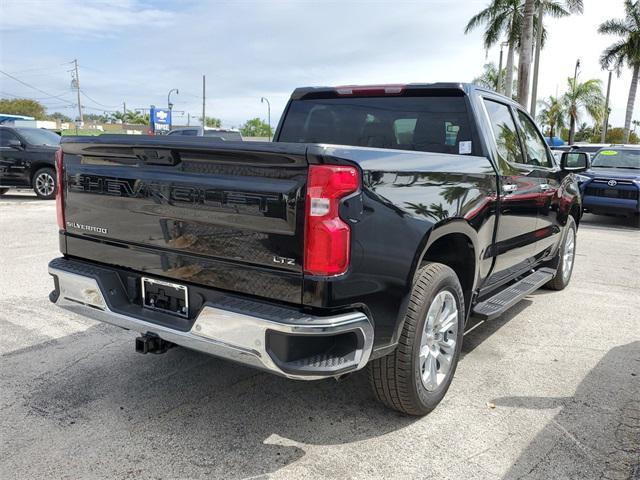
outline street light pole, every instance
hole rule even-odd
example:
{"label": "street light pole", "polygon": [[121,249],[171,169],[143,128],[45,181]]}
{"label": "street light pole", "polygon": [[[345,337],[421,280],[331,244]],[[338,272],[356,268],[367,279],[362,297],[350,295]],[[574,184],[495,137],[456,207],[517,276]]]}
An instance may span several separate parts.
{"label": "street light pole", "polygon": [[609,108],[610,91],[612,76],[613,69],[607,71],[609,72],[608,78],[607,89],[604,110],[604,114],[603,125],[601,135],[601,143],[606,143],[606,136],[608,128]]}
{"label": "street light pole", "polygon": [[175,91],[176,94],[179,94],[179,90],[176,88],[172,89],[168,92],[167,100],[167,103],[169,111],[169,130],[171,130],[172,126],[172,111],[173,105],[170,100],[171,93]]}
{"label": "street light pole", "polygon": [[268,99],[264,97],[261,97],[261,103],[267,103],[268,111],[268,116],[269,136],[269,141],[271,141],[271,128],[270,109],[270,103]]}

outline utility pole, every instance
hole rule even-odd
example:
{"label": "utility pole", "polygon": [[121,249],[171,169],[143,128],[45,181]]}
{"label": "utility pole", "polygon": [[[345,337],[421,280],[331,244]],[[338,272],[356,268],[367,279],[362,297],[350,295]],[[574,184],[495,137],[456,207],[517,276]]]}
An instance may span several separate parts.
{"label": "utility pole", "polygon": [[[74,76],[72,81],[72,85],[75,86],[77,94],[77,100],[79,117],[79,121],[82,125],[83,121],[83,116],[81,103],[80,98],[80,86],[78,68],[78,63],[76,58],[73,62],[74,64]],[[78,129],[76,121],[76,135]]]}
{"label": "utility pole", "polygon": [[544,14],[543,9],[543,2],[539,2],[538,13],[538,26],[535,50],[534,65],[534,69],[530,112],[531,116],[535,119],[537,99],[537,93],[539,69],[540,56],[541,48],[543,24],[543,18]]}
{"label": "utility pole", "polygon": [[205,75],[203,75],[202,80],[202,133],[204,137],[204,134],[206,122],[205,102],[206,96],[206,79]]}
{"label": "utility pole", "polygon": [[123,116],[122,123],[124,124],[126,120],[125,119],[127,110],[126,107],[126,103],[127,102],[123,101]]}
{"label": "utility pole", "polygon": [[190,113],[187,113],[187,126],[190,126]]}
{"label": "utility pole", "polygon": [[612,76],[612,70],[608,70],[609,72],[608,79],[606,96],[604,110],[604,118],[602,130],[601,135],[601,143],[606,143],[606,136],[608,128],[609,108],[610,91]]}

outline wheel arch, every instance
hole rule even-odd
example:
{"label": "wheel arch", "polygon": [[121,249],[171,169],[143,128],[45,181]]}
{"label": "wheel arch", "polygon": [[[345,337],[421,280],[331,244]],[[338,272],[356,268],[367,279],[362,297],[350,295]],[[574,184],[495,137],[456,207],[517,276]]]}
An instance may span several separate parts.
{"label": "wheel arch", "polygon": [[[480,262],[477,256],[480,250],[478,244],[477,233],[465,220],[459,219],[438,224],[426,233],[415,255],[411,270],[408,298],[415,282],[419,269],[425,264],[431,262],[441,263],[451,268],[457,275],[462,287],[464,298],[466,319],[469,315],[473,296],[478,280]],[[395,329],[392,343],[396,343],[404,325],[406,309],[406,304],[401,310]]]}
{"label": "wheel arch", "polygon": [[37,161],[32,163],[30,167],[29,178],[30,186],[33,187],[34,178],[37,172],[44,168],[52,169],[55,174],[55,166],[50,163],[43,161]]}

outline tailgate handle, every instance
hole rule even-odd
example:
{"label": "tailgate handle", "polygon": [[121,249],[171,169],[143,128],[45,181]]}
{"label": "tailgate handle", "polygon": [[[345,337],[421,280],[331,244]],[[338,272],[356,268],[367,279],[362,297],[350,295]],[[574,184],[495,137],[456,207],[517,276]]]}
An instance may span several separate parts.
{"label": "tailgate handle", "polygon": [[137,158],[138,158],[147,164],[154,165],[164,165],[173,166],[177,164],[179,160],[178,155],[171,150],[154,149],[134,148],[133,151]]}

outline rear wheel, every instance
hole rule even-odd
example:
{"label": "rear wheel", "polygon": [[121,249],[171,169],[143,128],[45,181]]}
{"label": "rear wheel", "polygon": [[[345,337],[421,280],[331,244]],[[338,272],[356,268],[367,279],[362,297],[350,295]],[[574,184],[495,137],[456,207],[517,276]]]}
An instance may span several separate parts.
{"label": "rear wheel", "polygon": [[458,278],[452,269],[442,264],[430,263],[420,269],[411,296],[398,345],[394,352],[384,357],[374,360],[369,365],[369,377],[376,398],[388,407],[410,415],[425,415],[434,409],[443,398],[449,387],[456,369],[461,349],[464,321],[464,302],[462,290]]}
{"label": "rear wheel", "polygon": [[3,195],[9,191],[9,188],[0,188],[0,195]]}
{"label": "rear wheel", "polygon": [[38,170],[34,175],[32,183],[34,191],[39,198],[49,200],[54,198],[56,193],[56,174],[54,169],[44,167]]}
{"label": "rear wheel", "polygon": [[557,290],[562,290],[569,284],[571,277],[575,258],[576,236],[576,227],[575,220],[569,215],[565,229],[565,235],[562,243],[558,251],[557,263],[558,263],[555,277],[544,286],[547,288]]}

